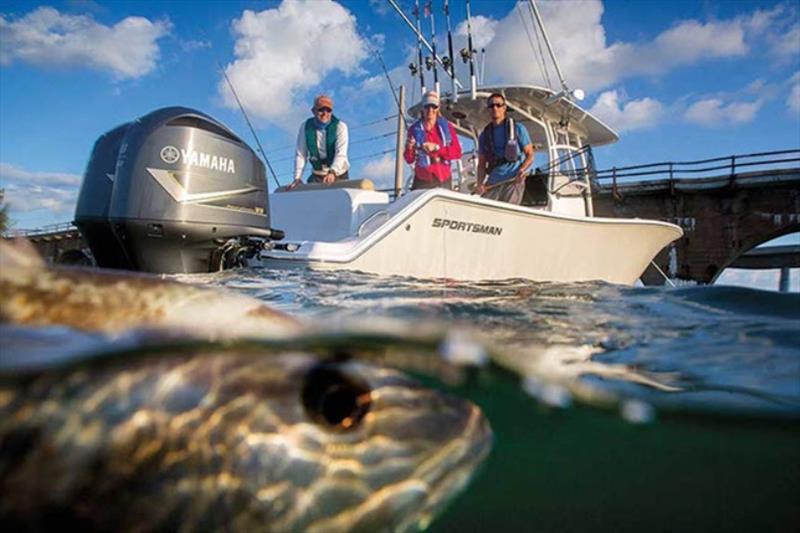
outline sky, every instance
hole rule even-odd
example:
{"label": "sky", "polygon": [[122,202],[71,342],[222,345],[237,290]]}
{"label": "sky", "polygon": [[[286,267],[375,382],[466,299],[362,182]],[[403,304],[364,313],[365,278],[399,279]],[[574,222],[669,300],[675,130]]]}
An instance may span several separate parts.
{"label": "sky", "polygon": [[[225,123],[252,146],[256,145],[221,73],[225,69],[282,184],[291,180],[292,150],[299,123],[308,116],[313,96],[324,92],[333,96],[336,114],[351,126],[351,177],[369,176],[381,186],[393,181],[396,107],[379,59],[384,62],[394,85],[405,84],[410,101],[419,98],[419,88],[406,67],[416,53],[414,36],[385,0],[121,1],[72,0],[48,2],[0,1],[0,180],[15,228],[29,228],[72,220],[78,188],[94,142],[104,132],[158,108],[173,105],[196,108]],[[620,142],[594,151],[598,168],[673,160],[689,160],[800,147],[800,5],[795,1],[539,0],[542,16],[567,83],[586,92],[582,105],[620,133]],[[484,83],[545,85],[524,19],[526,12],[512,0],[472,0],[472,28],[476,47],[485,49]],[[451,22],[457,50],[466,41],[464,0],[451,0]],[[447,30],[440,0],[433,3],[439,50],[445,47]],[[412,0],[397,0],[410,16]],[[465,66],[459,62],[461,81],[467,83]],[[430,35],[430,20],[425,19],[422,30]]]}

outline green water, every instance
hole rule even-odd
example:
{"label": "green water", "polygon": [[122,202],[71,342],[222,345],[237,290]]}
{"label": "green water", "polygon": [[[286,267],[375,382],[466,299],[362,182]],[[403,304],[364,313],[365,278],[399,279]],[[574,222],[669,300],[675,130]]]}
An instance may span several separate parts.
{"label": "green water", "polygon": [[496,436],[492,454],[467,491],[455,501],[430,530],[443,531],[797,531],[800,524],[800,427],[799,421],[736,418],[705,415],[658,414],[654,423],[632,424],[622,419],[617,413],[580,405],[555,410],[540,406],[514,383],[492,378],[460,387],[455,391],[481,405],[491,422]]}

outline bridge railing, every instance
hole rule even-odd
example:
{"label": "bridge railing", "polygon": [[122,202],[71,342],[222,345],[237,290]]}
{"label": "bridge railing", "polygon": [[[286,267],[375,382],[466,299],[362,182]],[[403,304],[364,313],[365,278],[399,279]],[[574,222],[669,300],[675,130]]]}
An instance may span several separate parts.
{"label": "bridge railing", "polygon": [[36,236],[69,231],[77,229],[71,222],[64,222],[62,223],[51,224],[33,229],[10,229],[3,233],[3,237],[11,238],[14,237],[32,237]]}
{"label": "bridge railing", "polygon": [[722,177],[727,176],[734,178],[738,174],[749,172],[796,168],[800,168],[800,148],[747,154],[740,154],[694,161],[671,161],[598,170],[595,179],[600,186],[613,188],[630,183],[657,180],[667,180],[671,183],[678,179]]}

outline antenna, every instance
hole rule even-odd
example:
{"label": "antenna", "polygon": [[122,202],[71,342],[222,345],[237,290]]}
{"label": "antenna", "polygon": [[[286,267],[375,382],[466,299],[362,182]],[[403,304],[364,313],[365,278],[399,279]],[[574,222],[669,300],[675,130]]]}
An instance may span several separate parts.
{"label": "antenna", "polygon": [[421,89],[421,96],[424,96],[426,90],[424,78],[424,72],[423,67],[424,67],[422,51],[422,37],[419,10],[419,0],[415,0],[415,7],[414,12],[416,23],[416,30],[418,38],[417,42],[418,58],[418,66]]}
{"label": "antenna", "polygon": [[233,85],[228,77],[226,72],[219,61],[216,61],[225,79],[228,84],[252,134],[257,144],[259,150],[277,186],[280,187],[280,183],[269,161],[257,135],[241,102]]}
{"label": "antenna", "polygon": [[529,0],[529,4],[535,16],[536,21],[543,37],[552,61],[555,67],[556,72],[559,78],[562,88],[564,94],[569,95],[570,93],[569,89],[559,67],[556,57],[554,53],[537,6],[534,0]]}
{"label": "antenna", "polygon": [[[446,19],[447,29],[448,44],[449,62],[453,102],[458,102],[458,93],[456,85],[455,70],[455,61],[453,49],[453,44],[451,28],[451,24],[449,6],[449,0],[444,0],[444,4],[443,8]],[[447,69],[447,65],[445,65],[446,71]]]}
{"label": "antenna", "polygon": [[[474,101],[477,97],[477,92],[474,61],[474,53],[472,36],[471,25],[471,19],[470,0],[466,0],[467,23],[468,35],[468,53],[467,55],[469,59],[470,69],[471,97]],[[464,52],[462,49],[462,56],[464,56]]]}

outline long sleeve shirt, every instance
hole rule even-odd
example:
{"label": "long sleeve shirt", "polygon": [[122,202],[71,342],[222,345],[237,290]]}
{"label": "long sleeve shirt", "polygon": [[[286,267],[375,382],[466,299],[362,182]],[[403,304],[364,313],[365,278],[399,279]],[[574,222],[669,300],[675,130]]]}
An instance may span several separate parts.
{"label": "long sleeve shirt", "polygon": [[[337,126],[336,137],[335,152],[333,160],[329,168],[338,176],[343,174],[350,169],[347,153],[348,153],[349,135],[347,125],[340,119]],[[300,180],[309,156],[305,133],[305,120],[300,127],[297,138],[294,168],[294,180]],[[324,128],[316,131],[316,142],[320,157],[324,159],[327,155],[326,144],[326,139],[327,135]]]}
{"label": "long sleeve shirt", "polygon": [[[430,130],[425,129],[424,123],[425,138],[424,142],[431,142],[438,145],[440,149],[428,154],[432,163],[425,168],[415,164],[415,178],[419,180],[445,182],[451,175],[451,161],[459,159],[463,153],[454,127],[448,121],[449,135],[452,143],[446,147],[436,123]],[[423,148],[418,142],[413,148],[406,147],[404,158],[408,164],[413,164],[416,159],[417,151]],[[414,125],[412,125],[407,132],[409,138],[413,137],[413,131]]]}

